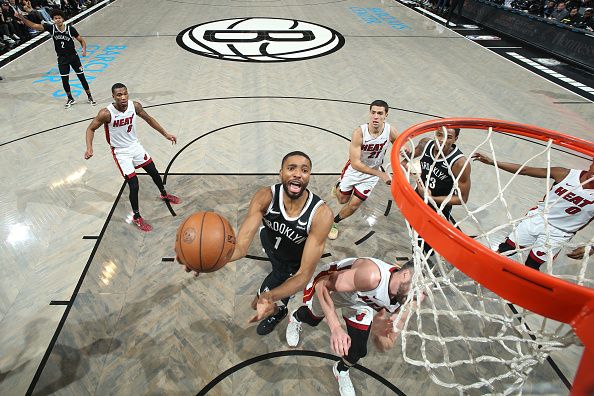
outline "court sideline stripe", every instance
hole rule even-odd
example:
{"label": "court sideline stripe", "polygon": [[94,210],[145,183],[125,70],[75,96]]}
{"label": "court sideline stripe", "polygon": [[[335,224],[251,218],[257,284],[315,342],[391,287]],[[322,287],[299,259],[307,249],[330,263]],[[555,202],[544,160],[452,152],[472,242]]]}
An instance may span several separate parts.
{"label": "court sideline stripe", "polygon": [[97,240],[82,272],[68,304],[57,327],[45,353],[38,367],[30,385],[25,395],[32,395],[35,388],[47,363],[71,309],[73,305],[87,273],[97,251],[108,225],[126,186],[126,182],[123,182],[119,192],[100,232]]}

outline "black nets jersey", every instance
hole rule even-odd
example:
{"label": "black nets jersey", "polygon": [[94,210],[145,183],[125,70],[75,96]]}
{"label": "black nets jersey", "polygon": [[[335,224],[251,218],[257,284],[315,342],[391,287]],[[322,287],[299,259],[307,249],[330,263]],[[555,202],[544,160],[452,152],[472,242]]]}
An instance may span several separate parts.
{"label": "black nets jersey", "polygon": [[76,55],[76,51],[74,41],[75,37],[80,36],[74,26],[69,25],[65,25],[64,31],[62,32],[54,25],[49,25],[43,24],[45,31],[49,32],[53,39],[56,53],[57,53],[58,57],[72,55]]}
{"label": "black nets jersey", "polygon": [[426,145],[420,159],[421,171],[421,179],[424,185],[428,187],[432,196],[445,196],[449,195],[453,188],[454,184],[454,180],[451,168],[455,161],[462,157],[463,153],[458,149],[456,145],[452,145],[452,150],[444,159],[442,154],[438,152],[437,159],[433,155],[433,149],[435,145],[435,141],[431,139]]}
{"label": "black nets jersey", "polygon": [[263,217],[263,224],[262,237],[267,245],[271,247],[271,252],[279,261],[295,263],[300,263],[307,237],[316,211],[324,202],[321,198],[307,190],[308,194],[307,200],[303,208],[297,217],[292,218],[287,216],[283,202],[283,196],[285,193],[281,183],[271,186],[273,198],[266,212]]}

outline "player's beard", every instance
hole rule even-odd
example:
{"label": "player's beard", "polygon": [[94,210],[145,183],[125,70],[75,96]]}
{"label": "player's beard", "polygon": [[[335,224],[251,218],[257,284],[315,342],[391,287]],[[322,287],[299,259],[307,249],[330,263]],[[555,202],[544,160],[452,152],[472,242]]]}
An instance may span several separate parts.
{"label": "player's beard", "polygon": [[291,181],[287,181],[287,182],[282,183],[283,188],[286,195],[292,200],[296,200],[300,198],[306,190],[306,188],[308,184],[306,183],[301,183],[300,188],[301,186],[299,193],[295,193],[289,190],[288,186],[290,182]]}

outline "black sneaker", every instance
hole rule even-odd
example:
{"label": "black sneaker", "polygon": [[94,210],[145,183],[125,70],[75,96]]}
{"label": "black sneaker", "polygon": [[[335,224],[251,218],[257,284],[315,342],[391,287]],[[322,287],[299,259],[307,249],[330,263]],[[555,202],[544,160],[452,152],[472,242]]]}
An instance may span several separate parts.
{"label": "black sneaker", "polygon": [[67,109],[71,107],[71,106],[77,102],[74,99],[70,98],[69,98],[64,106]]}
{"label": "black sneaker", "polygon": [[261,321],[257,327],[257,334],[262,335],[266,335],[272,332],[277,325],[287,316],[288,310],[286,307],[281,307],[277,313],[272,315]]}

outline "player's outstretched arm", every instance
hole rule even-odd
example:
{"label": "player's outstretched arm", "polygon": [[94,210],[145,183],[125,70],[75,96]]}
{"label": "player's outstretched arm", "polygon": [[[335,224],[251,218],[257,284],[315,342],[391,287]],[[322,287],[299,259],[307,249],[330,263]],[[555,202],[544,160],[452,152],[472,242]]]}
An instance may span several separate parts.
{"label": "player's outstretched arm", "polygon": [[144,120],[154,129],[164,136],[168,140],[172,142],[172,144],[176,144],[177,140],[176,136],[168,133],[165,130],[157,121],[156,119],[151,116],[147,113],[139,102],[133,101],[135,108],[136,114]]}
{"label": "player's outstretched arm", "polygon": [[93,119],[89,125],[86,130],[86,150],[84,156],[85,159],[90,159],[93,155],[93,141],[95,132],[101,125],[109,123],[111,120],[111,116],[109,112],[105,107],[98,112],[97,116]]}
{"label": "player's outstretched arm", "polygon": [[265,187],[256,192],[250,203],[247,215],[243,222],[239,228],[236,237],[236,243],[234,253],[229,261],[231,262],[242,258],[246,256],[249,247],[253,240],[256,233],[260,227],[264,215],[272,199],[272,192],[270,187]]}
{"label": "player's outstretched arm", "polygon": [[[522,164],[507,162],[503,162],[497,161],[497,167],[510,173],[517,173],[521,175],[525,175],[538,178],[545,178],[549,177],[547,173],[547,168],[538,167],[522,166]],[[557,182],[559,182],[565,178],[569,172],[569,169],[561,167],[550,167],[550,176]],[[486,155],[481,153],[474,153],[471,159],[490,165],[495,166],[495,163],[493,159]]]}
{"label": "player's outstretched arm", "polygon": [[26,18],[21,14],[19,12],[15,12],[14,16],[21,21],[28,27],[37,31],[41,32],[45,30],[43,26],[43,25],[35,23],[31,21]]}

